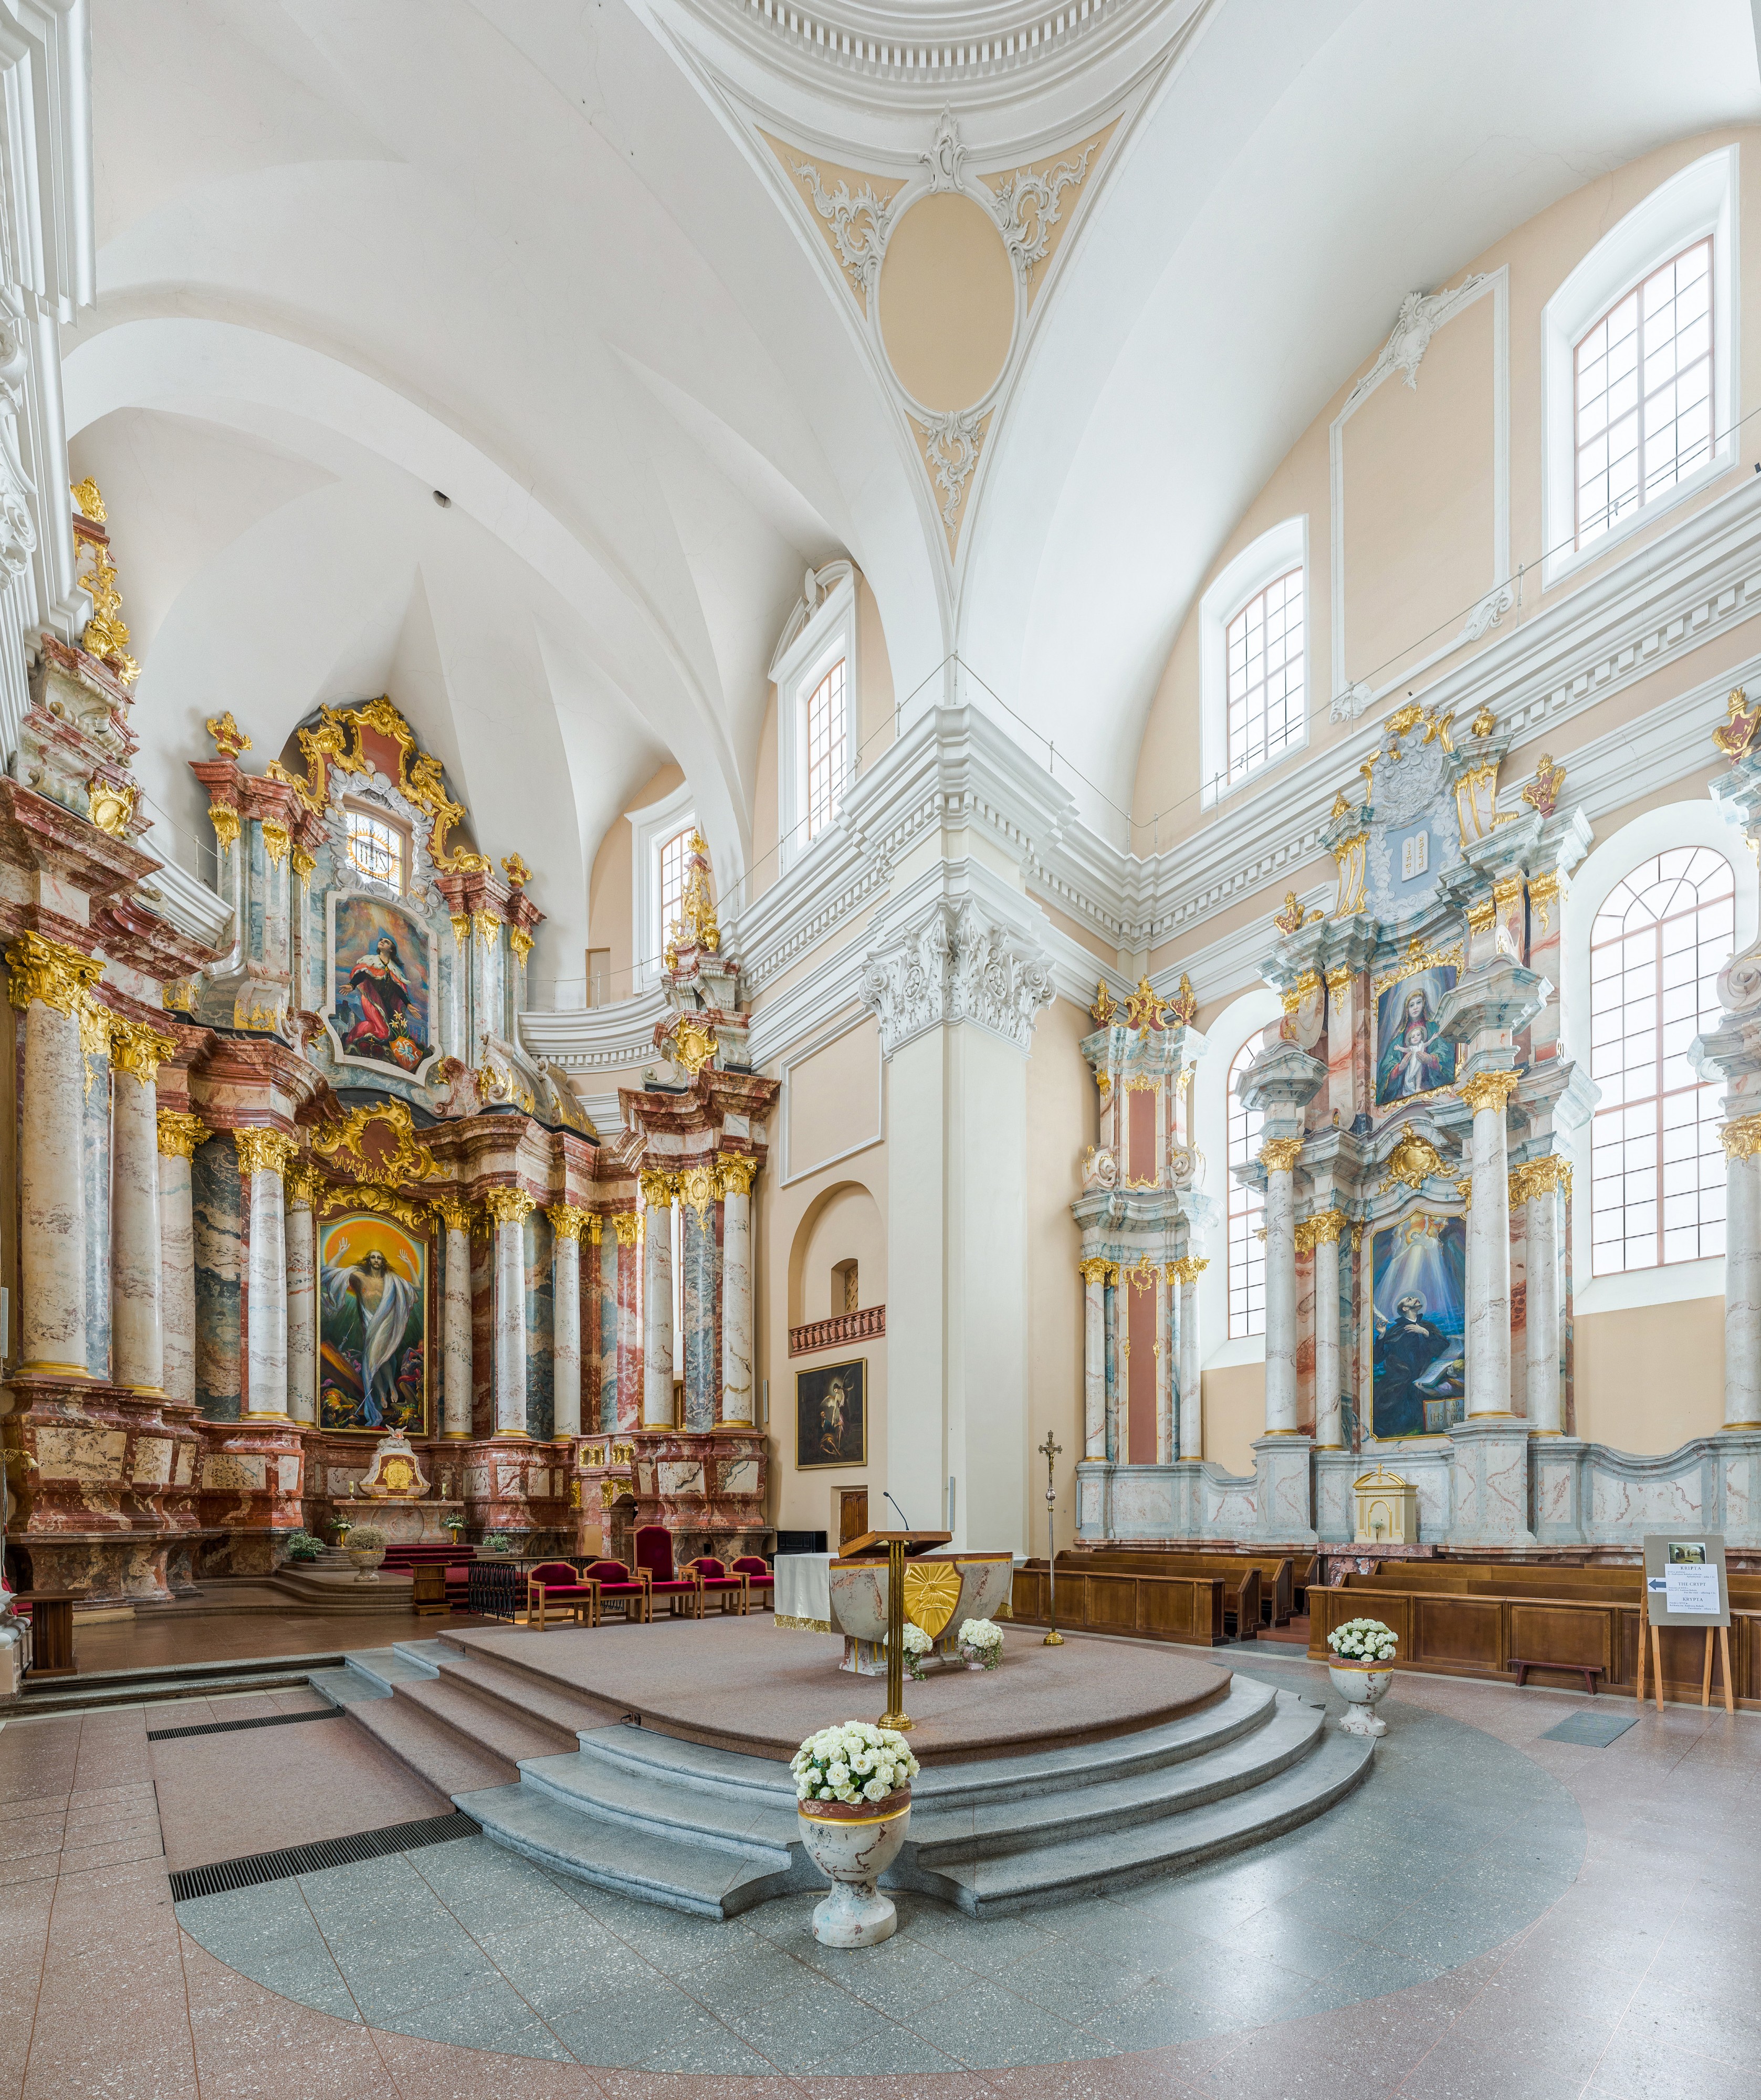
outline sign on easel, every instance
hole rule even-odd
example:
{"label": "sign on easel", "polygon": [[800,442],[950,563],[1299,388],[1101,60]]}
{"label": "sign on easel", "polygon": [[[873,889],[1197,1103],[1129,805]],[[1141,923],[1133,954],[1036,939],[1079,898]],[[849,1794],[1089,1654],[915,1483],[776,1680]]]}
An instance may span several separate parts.
{"label": "sign on easel", "polygon": [[1656,1703],[1660,1712],[1664,1705],[1660,1631],[1667,1627],[1704,1629],[1705,1637],[1701,1705],[1710,1706],[1714,1630],[1717,1629],[1726,1712],[1735,1712],[1729,1656],[1730,1606],[1723,1535],[1677,1531],[1644,1538],[1643,1607],[1640,1623],[1637,1699],[1643,1702],[1646,1674],[1645,1627],[1648,1622]]}

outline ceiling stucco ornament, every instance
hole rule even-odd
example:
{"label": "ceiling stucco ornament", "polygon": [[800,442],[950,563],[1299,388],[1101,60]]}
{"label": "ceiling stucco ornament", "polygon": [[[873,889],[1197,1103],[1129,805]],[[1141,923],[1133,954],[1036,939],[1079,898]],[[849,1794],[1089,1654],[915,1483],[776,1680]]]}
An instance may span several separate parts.
{"label": "ceiling stucco ornament", "polygon": [[964,171],[966,149],[960,138],[957,121],[951,108],[944,107],[938,124],[933,148],[919,156],[927,170],[930,192],[963,190],[965,187]]}
{"label": "ceiling stucco ornament", "polygon": [[795,172],[805,185],[815,208],[827,223],[840,259],[866,302],[872,298],[893,217],[893,201],[880,198],[869,183],[854,195],[843,180],[830,192],[823,187],[819,170],[808,161],[793,163]]}
{"label": "ceiling stucco ornament", "polygon": [[1429,293],[1410,292],[1401,301],[1393,329],[1372,366],[1348,395],[1344,412],[1348,415],[1395,371],[1400,371],[1408,389],[1416,389],[1416,373],[1435,333],[1488,282],[1485,273],[1472,274],[1454,288]]}
{"label": "ceiling stucco ornament", "polygon": [[982,437],[982,415],[975,410],[948,412],[925,424],[925,457],[941,493],[940,514],[945,528],[951,534],[956,532],[960,505],[969,481],[977,465]]}
{"label": "ceiling stucco ornament", "polygon": [[1051,243],[1052,230],[1061,219],[1059,201],[1066,189],[1081,186],[1095,148],[1085,146],[1079,159],[1065,159],[1041,174],[1023,167],[1008,174],[994,192],[996,219],[1022,283],[1031,283],[1035,267],[1044,258]]}

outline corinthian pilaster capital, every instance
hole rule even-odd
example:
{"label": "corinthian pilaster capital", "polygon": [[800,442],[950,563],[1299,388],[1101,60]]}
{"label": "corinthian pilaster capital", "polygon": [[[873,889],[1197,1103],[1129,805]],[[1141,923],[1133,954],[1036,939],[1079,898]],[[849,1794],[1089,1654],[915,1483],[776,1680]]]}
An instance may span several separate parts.
{"label": "corinthian pilaster capital", "polygon": [[157,1114],[159,1153],[169,1157],[192,1159],[196,1148],[210,1133],[209,1127],[200,1116],[190,1112],[161,1108]]}
{"label": "corinthian pilaster capital", "polygon": [[237,1128],[232,1132],[241,1172],[247,1182],[258,1172],[268,1172],[280,1177],[287,1159],[298,1150],[296,1140],[286,1133],[265,1127]]}
{"label": "corinthian pilaster capital", "polygon": [[867,956],[859,995],[879,1021],[883,1057],[889,1057],[916,1036],[939,1026],[967,1022],[980,1026],[1026,1054],[1038,1014],[1057,995],[1050,968],[1035,942],[969,895],[960,900],[938,894],[885,933]]}
{"label": "corinthian pilaster capital", "polygon": [[485,1190],[481,1200],[484,1211],[497,1227],[523,1223],[536,1207],[536,1199],[525,1189],[513,1186],[499,1186]]}
{"label": "corinthian pilaster capital", "polygon": [[103,960],[27,930],[7,946],[4,953],[10,972],[8,994],[13,1006],[22,1012],[35,999],[68,1017],[84,1009],[88,989],[103,973]]}

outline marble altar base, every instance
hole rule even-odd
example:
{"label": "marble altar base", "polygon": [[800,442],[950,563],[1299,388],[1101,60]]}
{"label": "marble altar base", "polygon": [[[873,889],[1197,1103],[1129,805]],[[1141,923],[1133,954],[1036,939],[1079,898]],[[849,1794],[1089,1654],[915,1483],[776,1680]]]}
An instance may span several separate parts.
{"label": "marble altar base", "polygon": [[451,1534],[445,1528],[446,1517],[466,1515],[464,1501],[438,1499],[407,1502],[360,1498],[338,1505],[338,1515],[346,1515],[354,1525],[371,1525],[381,1530],[391,1546],[451,1544]]}

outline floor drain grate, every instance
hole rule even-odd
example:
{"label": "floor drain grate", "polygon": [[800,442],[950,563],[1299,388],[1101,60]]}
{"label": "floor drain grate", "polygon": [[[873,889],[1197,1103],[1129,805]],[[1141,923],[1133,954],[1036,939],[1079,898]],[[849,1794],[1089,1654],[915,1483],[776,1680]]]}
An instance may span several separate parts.
{"label": "floor drain grate", "polygon": [[475,1836],[481,1829],[475,1820],[460,1811],[443,1816],[413,1820],[332,1840],[232,1860],[200,1868],[173,1871],[169,1877],[174,1902],[257,1886],[280,1879]]}
{"label": "floor drain grate", "polygon": [[342,1718],[346,1710],[339,1707],[328,1707],[319,1710],[304,1710],[237,1720],[148,1731],[147,1740],[155,1742]]}

